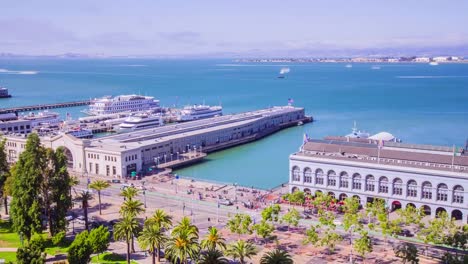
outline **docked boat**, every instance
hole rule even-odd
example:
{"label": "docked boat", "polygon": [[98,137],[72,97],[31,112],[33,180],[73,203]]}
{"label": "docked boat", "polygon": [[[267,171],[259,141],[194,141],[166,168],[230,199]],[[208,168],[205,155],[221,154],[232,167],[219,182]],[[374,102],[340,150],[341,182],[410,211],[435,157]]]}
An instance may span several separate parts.
{"label": "docked boat", "polygon": [[89,115],[102,115],[113,114],[123,112],[132,112],[152,110],[160,108],[159,100],[155,100],[154,97],[149,96],[133,95],[121,95],[114,97],[109,97],[109,96],[94,100],[87,110],[83,110],[83,112]]}
{"label": "docked boat", "polygon": [[65,132],[65,133],[73,136],[77,138],[91,138],[93,137],[93,133],[91,130],[82,128],[75,128],[77,129],[72,129]]}
{"label": "docked boat", "polygon": [[50,112],[46,110],[45,111],[39,112],[37,114],[32,112],[26,115],[20,117],[22,118],[19,119],[27,120],[31,121],[31,127],[33,128],[42,125],[48,125],[57,126],[61,122],[59,113],[54,112]]}
{"label": "docked boat", "polygon": [[281,79],[285,78],[285,74],[289,73],[290,72],[290,68],[284,67],[286,68],[281,68],[280,72],[279,73],[278,78],[282,78]]}
{"label": "docked boat", "polygon": [[354,127],[352,128],[352,132],[350,134],[346,135],[346,137],[353,138],[363,138],[365,139],[370,137],[370,134],[366,132],[361,131],[357,129],[356,122],[354,122]]}
{"label": "docked boat", "polygon": [[164,123],[162,116],[158,114],[159,115],[153,114],[154,115],[144,114],[139,114],[139,115],[128,117],[124,122],[119,125],[118,126],[118,132],[124,132],[133,131],[137,130],[162,126]]}
{"label": "docked boat", "polygon": [[222,106],[212,106],[206,105],[202,104],[204,105],[199,105],[187,106],[183,108],[177,116],[177,121],[181,122],[201,119],[206,118],[208,118],[222,115]]}
{"label": "docked boat", "polygon": [[8,98],[12,96],[9,93],[8,88],[2,87],[0,87],[0,98]]}

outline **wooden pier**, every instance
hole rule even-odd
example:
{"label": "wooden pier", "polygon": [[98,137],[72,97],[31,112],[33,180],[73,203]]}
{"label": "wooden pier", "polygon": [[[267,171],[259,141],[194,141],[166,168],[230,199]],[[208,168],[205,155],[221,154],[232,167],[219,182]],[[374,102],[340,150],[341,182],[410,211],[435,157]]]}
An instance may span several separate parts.
{"label": "wooden pier", "polygon": [[60,103],[44,104],[27,106],[23,106],[7,108],[0,108],[0,114],[7,113],[13,113],[24,112],[42,110],[60,108],[74,107],[78,106],[89,105],[92,103],[92,100],[84,100],[82,101],[64,102]]}

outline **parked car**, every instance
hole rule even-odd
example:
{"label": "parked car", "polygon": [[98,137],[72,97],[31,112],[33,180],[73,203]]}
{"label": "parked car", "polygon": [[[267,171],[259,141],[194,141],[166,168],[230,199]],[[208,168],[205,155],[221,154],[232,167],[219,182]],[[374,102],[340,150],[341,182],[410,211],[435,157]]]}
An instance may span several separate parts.
{"label": "parked car", "polygon": [[77,222],[81,224],[85,224],[85,217],[81,215],[77,217],[76,220]]}
{"label": "parked car", "polygon": [[230,206],[234,204],[228,199],[224,199],[226,200],[220,200],[219,203],[220,204],[228,206]]}

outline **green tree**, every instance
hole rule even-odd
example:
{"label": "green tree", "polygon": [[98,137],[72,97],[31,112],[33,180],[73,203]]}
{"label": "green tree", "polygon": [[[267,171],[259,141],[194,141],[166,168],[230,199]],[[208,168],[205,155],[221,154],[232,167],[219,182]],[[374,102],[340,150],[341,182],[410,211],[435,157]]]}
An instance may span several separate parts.
{"label": "green tree", "polygon": [[57,232],[66,231],[67,223],[65,218],[68,211],[72,206],[72,199],[69,188],[71,179],[67,167],[67,158],[62,147],[59,147],[56,151],[49,149],[46,150],[47,164],[44,171],[44,181],[42,187],[42,196],[44,199],[44,205],[49,224],[49,235],[54,236]]}
{"label": "green tree", "polygon": [[303,239],[303,244],[309,244],[316,245],[320,239],[319,234],[318,236],[317,230],[315,226],[311,225],[309,229],[306,230],[306,236],[304,240]]}
{"label": "green tree", "polygon": [[397,246],[394,251],[396,256],[400,258],[401,258],[403,263],[407,263],[415,264],[419,263],[418,252],[418,251],[415,245],[408,243],[404,243]]}
{"label": "green tree", "polygon": [[88,216],[88,212],[89,202],[93,197],[91,193],[86,190],[84,190],[77,196],[77,200],[81,201],[83,210],[83,214],[85,219],[85,229],[88,230],[89,230]]}
{"label": "green tree", "polygon": [[248,242],[242,240],[238,240],[238,241],[234,243],[229,245],[226,251],[226,255],[233,257],[235,260],[239,258],[240,264],[244,264],[246,258],[250,259],[251,257],[256,255],[258,251],[254,245]]}
{"label": "green tree", "polygon": [[232,217],[232,218],[228,220],[227,225],[231,233],[233,233],[238,234],[240,239],[240,235],[245,234],[250,234],[252,233],[252,229],[251,224],[252,226],[252,220],[250,216],[246,214],[237,214]]}
{"label": "green tree", "polygon": [[439,245],[444,244],[447,236],[449,236],[456,226],[454,220],[450,218],[446,212],[440,212],[436,218],[430,220],[427,227],[425,227],[418,232],[417,235],[426,245],[425,255],[427,255],[428,248],[428,244],[431,243]]}
{"label": "green tree", "polygon": [[131,264],[130,263],[130,244],[134,236],[137,236],[139,233],[141,228],[136,218],[128,216],[126,216],[119,222],[114,226],[114,239],[117,240],[123,240],[126,242],[127,246],[127,263]]}
{"label": "green tree", "polygon": [[319,223],[318,227],[324,227],[325,229],[321,237],[317,242],[318,245],[327,247],[329,253],[333,253],[335,249],[336,244],[343,239],[342,238],[341,236],[335,232],[336,226],[334,222],[335,219],[335,215],[331,212],[327,211],[320,211],[319,214]]}
{"label": "green tree", "polygon": [[5,210],[5,214],[8,215],[8,199],[7,201],[8,194],[6,190],[6,186],[7,178],[8,180],[10,174],[10,170],[7,158],[6,147],[5,149],[6,142],[5,138],[4,139],[0,141],[0,198],[4,198],[3,199]]}
{"label": "green tree", "polygon": [[126,188],[125,188],[121,191],[120,196],[123,196],[125,200],[131,200],[138,195],[138,190],[136,188],[132,187],[128,187]]}
{"label": "green tree", "polygon": [[305,196],[304,192],[300,191],[298,191],[291,193],[289,196],[289,202],[294,203],[300,204],[304,204],[305,200]]}
{"label": "green tree", "polygon": [[181,220],[173,229],[171,234],[174,236],[179,233],[185,233],[186,231],[192,235],[194,235],[198,241],[199,236],[199,232],[198,227],[192,224],[191,219],[187,216],[186,216],[181,219]]}
{"label": "green tree", "polygon": [[266,243],[267,238],[270,237],[274,230],[274,226],[266,221],[264,220],[263,220],[259,223],[254,225],[253,228],[258,236],[260,236]]}
{"label": "green tree", "polygon": [[41,264],[45,263],[46,258],[46,254],[42,253],[43,249],[42,249],[38,246],[35,244],[30,244],[23,247],[18,248],[16,254],[16,263],[21,264]]}
{"label": "green tree", "polygon": [[44,148],[40,145],[40,141],[37,134],[33,133],[28,136],[25,149],[20,155],[14,169],[12,170],[14,179],[12,191],[11,214],[13,221],[13,228],[20,236],[24,236],[28,241],[31,237],[32,233],[38,233],[42,232],[41,214],[43,201],[40,194],[41,186],[44,178],[42,174],[46,163],[46,158]]}
{"label": "green tree", "polygon": [[413,206],[409,205],[405,209],[401,209],[397,210],[397,213],[400,217],[402,224],[407,225],[409,225],[414,224],[419,226],[423,217],[424,217],[424,212],[421,208],[419,209]]}
{"label": "green tree", "polygon": [[225,239],[222,236],[216,227],[210,227],[207,234],[203,240],[201,242],[201,248],[209,250],[214,250],[218,248],[224,250],[226,249]]}
{"label": "green tree", "polygon": [[292,264],[294,263],[291,256],[287,251],[279,249],[275,249],[275,250],[265,253],[262,257],[260,261],[260,264]]}
{"label": "green tree", "polygon": [[343,209],[344,207],[343,225],[344,229],[349,233],[349,239],[351,247],[350,254],[350,262],[353,263],[353,234],[358,232],[362,229],[361,218],[361,214],[359,214],[359,208],[360,204],[358,199],[355,197],[349,197],[344,200]]}
{"label": "green tree", "polygon": [[110,183],[107,182],[103,180],[96,180],[90,184],[89,187],[90,188],[96,190],[98,194],[99,210],[99,214],[102,215],[101,206],[101,191],[110,187]]}
{"label": "green tree", "polygon": [[[169,229],[172,225],[172,216],[168,215],[165,211],[161,209],[157,209],[151,217],[147,219],[148,220],[144,223],[147,225],[154,225],[156,226],[163,232]],[[163,243],[159,244],[156,244],[157,248],[158,256],[158,262],[160,262],[160,256],[161,248],[163,245]]]}
{"label": "green tree", "polygon": [[281,207],[277,204],[273,205],[271,205],[267,207],[262,211],[261,216],[262,214],[262,219],[266,221],[277,222],[279,221],[279,214],[281,210]]}
{"label": "green tree", "polygon": [[[200,246],[198,243],[198,228],[193,228],[193,227],[180,224],[174,228],[171,235],[171,239],[167,242],[165,254],[167,259],[168,259],[174,263],[178,263],[176,262],[187,264],[189,259],[193,260],[197,260],[200,250]],[[194,231],[197,230],[197,232]]]}
{"label": "green tree", "polygon": [[200,264],[228,264],[229,262],[224,256],[222,251],[215,249],[211,249],[202,253],[200,259],[197,263]]}
{"label": "green tree", "polygon": [[88,239],[88,241],[91,247],[94,254],[97,254],[98,260],[99,258],[99,254],[102,253],[107,250],[107,249],[109,245],[109,240],[110,234],[107,227],[101,225],[97,228],[92,229],[89,234]]}
{"label": "green tree", "polygon": [[121,206],[120,213],[123,217],[127,216],[136,217],[145,211],[144,206],[142,202],[138,200],[130,200],[131,199],[124,201],[124,202]]}
{"label": "green tree", "polygon": [[164,232],[164,230],[161,226],[156,224],[148,219],[146,221],[142,232],[138,238],[138,241],[141,248],[145,250],[148,249],[152,256],[152,264],[156,263],[156,253],[157,255],[158,262],[160,262],[160,248],[163,247],[168,240],[168,238]]}
{"label": "green tree", "polygon": [[361,233],[361,237],[355,240],[354,248],[359,255],[365,259],[365,255],[373,251],[373,246],[371,238],[369,236],[367,231],[362,231]]}
{"label": "green tree", "polygon": [[77,235],[74,240],[70,246],[68,250],[68,261],[69,263],[78,264],[85,264],[89,263],[91,254],[93,253],[93,249],[88,240],[89,234],[87,230],[85,230]]}
{"label": "green tree", "polygon": [[295,227],[299,224],[300,217],[300,213],[294,208],[291,208],[287,213],[283,215],[282,220],[283,221],[287,223],[288,227],[288,232],[291,225]]}

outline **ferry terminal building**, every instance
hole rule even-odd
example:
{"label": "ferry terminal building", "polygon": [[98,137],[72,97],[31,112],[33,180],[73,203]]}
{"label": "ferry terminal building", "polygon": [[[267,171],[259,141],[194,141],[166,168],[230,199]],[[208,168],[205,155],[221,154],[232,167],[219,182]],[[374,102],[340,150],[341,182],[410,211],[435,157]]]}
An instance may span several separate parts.
{"label": "ferry terminal building", "polygon": [[[256,140],[284,128],[296,125],[301,122],[306,122],[311,119],[305,115],[304,108],[289,106],[281,106],[237,114],[227,115],[147,129],[92,139],[79,139],[67,134],[60,134],[41,136],[41,143],[46,147],[54,149],[64,147],[69,163],[69,168],[76,173],[82,175],[97,175],[112,178],[127,177],[156,165],[163,165],[194,153],[207,153]],[[27,139],[24,134],[8,134],[3,136],[7,139],[6,148],[9,162],[15,162],[25,147]]]}
{"label": "ferry terminal building", "polygon": [[372,201],[377,198],[383,199],[390,210],[412,206],[423,209],[426,215],[434,217],[441,211],[445,211],[452,217],[464,223],[468,222],[468,156],[465,149],[455,149],[450,147],[384,142],[383,146],[379,146],[378,142],[367,139],[357,139],[342,137],[327,137],[323,139],[312,139],[303,145],[301,150],[289,156],[289,183],[290,193],[299,190],[312,194],[319,192],[327,193],[340,200],[350,197],[357,197],[362,205]]}

